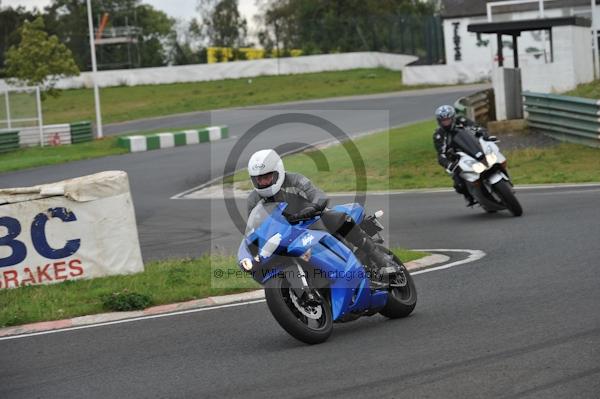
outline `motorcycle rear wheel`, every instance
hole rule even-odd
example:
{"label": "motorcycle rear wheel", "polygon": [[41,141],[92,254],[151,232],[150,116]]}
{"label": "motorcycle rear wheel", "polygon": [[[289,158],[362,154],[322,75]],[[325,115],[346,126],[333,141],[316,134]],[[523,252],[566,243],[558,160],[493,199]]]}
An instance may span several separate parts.
{"label": "motorcycle rear wheel", "polygon": [[[283,329],[296,339],[308,344],[316,344],[321,343],[327,340],[331,334],[333,329],[333,320],[331,307],[327,298],[318,290],[313,290],[313,294],[318,298],[320,302],[319,309],[302,307],[292,291],[291,292],[289,282],[283,277],[277,277],[273,278],[266,283],[265,288],[265,296],[268,307],[275,319]],[[318,319],[308,317],[302,312],[320,316]]]}
{"label": "motorcycle rear wheel", "polygon": [[388,294],[388,300],[385,306],[379,313],[388,318],[400,318],[407,317],[415,308],[417,300],[417,291],[412,277],[402,262],[397,256],[387,249],[383,248],[388,254],[392,255],[395,263],[400,266],[406,279],[406,284],[402,287],[391,287]]}

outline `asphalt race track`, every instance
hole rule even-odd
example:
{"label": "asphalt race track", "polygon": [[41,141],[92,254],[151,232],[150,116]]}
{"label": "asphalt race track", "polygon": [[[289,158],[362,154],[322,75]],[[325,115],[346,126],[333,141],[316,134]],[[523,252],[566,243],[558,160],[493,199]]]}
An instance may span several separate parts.
{"label": "asphalt race track", "polygon": [[[475,262],[415,276],[419,297],[417,308],[408,319],[390,321],[378,315],[335,326],[330,340],[319,346],[306,346],[287,335],[272,318],[264,302],[77,330],[0,341],[0,398],[89,398],[295,397],[518,398],[598,398],[600,394],[600,239],[600,185],[516,190],[525,215],[517,219],[504,212],[492,214],[464,207],[462,199],[452,192],[413,192],[367,198],[369,209],[385,208],[391,244],[412,248],[478,249],[487,255]],[[202,152],[201,145],[0,175],[1,186],[27,185],[74,176],[107,167],[129,171],[145,258],[162,257],[160,235],[168,237],[166,254],[193,253],[200,234],[210,237],[209,227],[198,225],[206,217],[203,212],[214,213],[217,220],[223,209],[216,200],[168,200],[170,196],[201,183],[208,176],[190,167]],[[231,246],[241,237],[213,220],[209,225],[216,231],[218,245]],[[450,98],[420,96],[427,111]],[[143,174],[144,168],[163,175],[152,178]],[[182,164],[180,179],[169,169]],[[235,139],[214,146],[227,150]],[[333,202],[346,202],[350,198],[334,197]]]}

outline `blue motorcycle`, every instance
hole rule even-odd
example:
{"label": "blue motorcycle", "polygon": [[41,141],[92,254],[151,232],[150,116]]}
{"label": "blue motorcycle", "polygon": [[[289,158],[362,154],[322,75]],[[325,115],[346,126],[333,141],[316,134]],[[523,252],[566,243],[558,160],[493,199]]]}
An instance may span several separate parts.
{"label": "blue motorcycle", "polygon": [[388,270],[386,281],[373,277],[366,267],[370,259],[360,250],[355,248],[341,237],[332,236],[319,221],[321,212],[325,209],[325,202],[315,216],[304,220],[292,220],[285,210],[288,203],[260,202],[249,215],[245,234],[238,251],[239,267],[264,287],[267,305],[280,326],[298,340],[311,344],[323,343],[331,335],[334,322],[345,322],[379,313],[389,318],[399,318],[408,316],[416,306],[417,294],[413,279],[401,261],[389,250],[381,245],[383,241],[380,234],[383,227],[378,220],[382,212],[365,217],[363,207],[358,204],[337,205],[333,209],[348,215],[370,235],[377,238],[378,248],[387,255],[394,270]]}

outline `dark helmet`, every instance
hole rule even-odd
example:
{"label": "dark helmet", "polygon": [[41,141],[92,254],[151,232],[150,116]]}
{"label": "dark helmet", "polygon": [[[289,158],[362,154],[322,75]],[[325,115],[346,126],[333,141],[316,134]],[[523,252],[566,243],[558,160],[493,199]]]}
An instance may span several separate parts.
{"label": "dark helmet", "polygon": [[450,131],[454,128],[456,119],[456,111],[452,106],[448,105],[443,105],[436,109],[435,114],[438,125],[443,129],[447,131]]}

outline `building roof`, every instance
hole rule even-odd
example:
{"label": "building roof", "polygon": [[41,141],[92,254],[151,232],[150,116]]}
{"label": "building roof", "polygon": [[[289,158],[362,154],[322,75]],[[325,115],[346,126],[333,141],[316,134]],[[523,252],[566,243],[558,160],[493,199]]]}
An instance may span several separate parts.
{"label": "building roof", "polygon": [[471,24],[468,25],[468,31],[476,33],[488,33],[486,34],[497,33],[510,35],[513,34],[518,34],[523,31],[540,30],[549,29],[556,26],[567,26],[565,25],[591,27],[591,22],[588,18],[574,17],[561,17],[559,18],[552,18],[536,19],[520,20],[500,22],[494,22]]}
{"label": "building roof", "polygon": [[[441,0],[442,5],[441,14],[442,18],[458,18],[478,16],[483,16],[487,15],[486,3],[491,2],[484,0]],[[590,7],[590,0],[555,0],[548,2],[544,2],[545,9],[549,9],[571,7]],[[539,6],[537,2],[535,3],[527,3],[515,5],[497,6],[494,9],[494,13],[505,13],[529,11],[538,10]],[[596,0],[596,4],[600,4],[600,0]],[[498,0],[501,1],[510,1],[508,0]]]}

